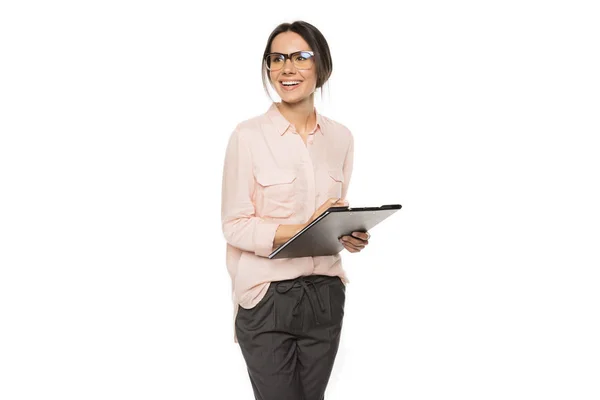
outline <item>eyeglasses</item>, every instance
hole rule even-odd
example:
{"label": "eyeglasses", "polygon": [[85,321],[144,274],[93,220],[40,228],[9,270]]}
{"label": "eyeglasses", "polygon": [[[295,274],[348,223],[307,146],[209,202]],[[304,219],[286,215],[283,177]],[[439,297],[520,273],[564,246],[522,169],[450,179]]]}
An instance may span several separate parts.
{"label": "eyeglasses", "polygon": [[289,59],[291,60],[296,69],[303,70],[311,69],[314,63],[314,53],[311,51],[300,51],[289,54],[275,53],[271,53],[266,56],[264,61],[268,70],[273,71],[280,70],[284,66],[286,61]]}

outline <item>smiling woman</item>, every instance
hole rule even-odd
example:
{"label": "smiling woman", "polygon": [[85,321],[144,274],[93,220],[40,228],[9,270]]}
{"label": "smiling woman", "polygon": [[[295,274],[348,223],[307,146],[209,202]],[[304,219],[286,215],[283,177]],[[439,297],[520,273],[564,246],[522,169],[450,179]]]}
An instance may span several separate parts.
{"label": "smiling woman", "polygon": [[[311,25],[301,21],[297,21],[293,24],[282,24],[273,31],[270,36],[263,54],[263,70],[262,77],[264,89],[269,97],[268,83],[274,87],[281,99],[288,102],[314,92],[316,89],[320,89],[330,78],[332,71],[332,60],[328,44],[322,33]],[[305,83],[303,93],[296,93],[292,96],[284,96],[285,91],[284,82],[291,80],[296,77],[298,84]],[[292,64],[298,72],[291,78],[282,71],[286,66],[289,68]],[[291,60],[290,64],[286,61]]]}
{"label": "smiling woman", "polygon": [[[240,344],[256,399],[265,400],[281,400],[323,399],[338,349],[342,327],[347,279],[340,255],[274,259],[267,258],[274,249],[291,238],[331,206],[349,205],[345,200],[353,168],[354,139],[347,127],[318,113],[314,105],[314,93],[326,83],[332,72],[332,62],[327,42],[319,30],[306,21],[280,24],[269,36],[262,60],[262,78],[267,93],[269,84],[281,98],[281,102],[273,102],[266,113],[239,123],[230,138],[226,152],[222,188],[222,226],[227,245],[227,266],[232,282],[234,309],[234,341]],[[367,233],[356,232],[341,238],[345,248],[352,253],[362,250],[368,242]]]}

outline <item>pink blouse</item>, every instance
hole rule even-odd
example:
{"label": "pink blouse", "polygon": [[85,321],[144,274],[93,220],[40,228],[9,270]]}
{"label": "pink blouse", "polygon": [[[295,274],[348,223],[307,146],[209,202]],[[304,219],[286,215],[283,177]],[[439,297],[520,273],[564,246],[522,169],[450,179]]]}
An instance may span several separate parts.
{"label": "pink blouse", "polygon": [[[276,230],[280,224],[304,224],[325,200],[335,197],[345,199],[353,168],[353,135],[345,126],[315,112],[317,116],[317,124],[309,135],[306,145],[292,123],[286,120],[273,102],[266,113],[239,123],[231,135],[227,146],[223,171],[222,192],[222,228],[226,243],[226,264],[232,283],[233,316],[234,322],[239,307],[252,308],[262,299],[272,281],[284,280],[312,274],[339,276],[346,285],[349,281],[343,268],[340,255],[296,258],[268,259],[268,255],[274,250],[273,243]],[[233,340],[238,343],[234,325]]]}

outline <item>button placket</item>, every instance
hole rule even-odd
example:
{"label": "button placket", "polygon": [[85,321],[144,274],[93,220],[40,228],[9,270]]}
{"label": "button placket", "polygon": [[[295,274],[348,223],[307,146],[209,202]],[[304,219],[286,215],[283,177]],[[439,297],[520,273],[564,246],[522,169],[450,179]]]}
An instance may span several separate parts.
{"label": "button placket", "polygon": [[298,145],[294,145],[294,147],[301,146],[298,150],[299,158],[297,166],[298,172],[301,177],[301,182],[299,182],[298,191],[297,206],[298,218],[304,222],[315,212],[310,210],[310,205],[307,208],[307,204],[310,204],[309,198],[310,200],[314,194],[314,173],[313,162],[309,150],[302,139],[302,137],[294,130],[290,131],[296,136]]}
{"label": "button placket", "polygon": [[[306,203],[314,204],[316,195],[316,188],[314,167],[313,158],[314,154],[313,147],[308,148],[307,149],[305,145],[305,151],[307,162],[307,200],[310,200]],[[307,219],[313,214],[316,208],[312,208],[307,210]]]}

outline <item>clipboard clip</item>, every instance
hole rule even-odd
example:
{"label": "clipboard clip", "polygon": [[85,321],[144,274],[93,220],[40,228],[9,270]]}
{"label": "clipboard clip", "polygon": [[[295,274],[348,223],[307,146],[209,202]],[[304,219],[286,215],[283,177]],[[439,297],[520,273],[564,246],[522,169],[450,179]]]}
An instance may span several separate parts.
{"label": "clipboard clip", "polygon": [[328,212],[330,210],[345,210],[350,209],[349,206],[333,206],[328,208]]}

